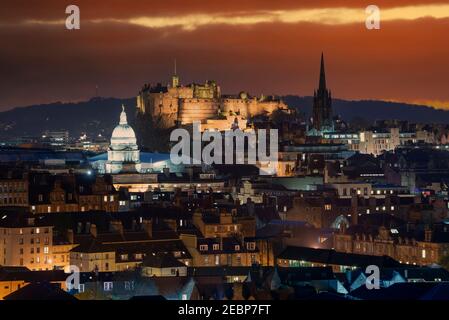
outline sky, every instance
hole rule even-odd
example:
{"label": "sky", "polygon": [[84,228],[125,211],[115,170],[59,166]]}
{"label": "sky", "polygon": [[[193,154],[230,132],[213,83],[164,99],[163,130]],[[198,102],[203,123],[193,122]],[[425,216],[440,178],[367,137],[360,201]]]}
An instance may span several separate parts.
{"label": "sky", "polygon": [[[326,79],[334,97],[351,100],[374,99],[424,104],[449,109],[449,1],[431,0],[378,0],[364,1],[342,0],[305,1],[301,0],[216,0],[212,1],[180,0],[121,0],[1,0],[0,8],[0,111],[22,106],[59,101],[65,102],[86,100],[96,95],[96,86],[101,97],[134,97],[145,83],[168,83],[173,72],[175,58],[181,84],[202,83],[206,80],[216,80],[224,93],[231,94],[246,91],[253,95],[277,95],[294,94],[304,96],[312,95],[318,84],[320,56],[324,51],[326,66]],[[73,4],[80,8],[80,30],[69,30],[65,28],[66,7]],[[368,30],[365,25],[367,14],[364,9],[373,3],[380,8],[380,30]]]}

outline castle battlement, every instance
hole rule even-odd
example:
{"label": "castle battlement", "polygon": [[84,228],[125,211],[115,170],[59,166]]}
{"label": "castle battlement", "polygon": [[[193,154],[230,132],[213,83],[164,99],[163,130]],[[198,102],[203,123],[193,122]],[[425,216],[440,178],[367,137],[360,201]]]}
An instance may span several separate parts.
{"label": "castle battlement", "polygon": [[262,114],[270,114],[277,109],[288,110],[288,107],[280,99],[268,98],[263,96],[259,98],[252,97],[245,92],[240,92],[240,94],[234,97],[226,96],[222,96],[220,87],[213,81],[208,80],[203,84],[192,84],[185,86],[180,85],[179,80],[179,76],[173,76],[171,85],[163,86],[160,84],[153,86],[146,84],[139,93],[137,97],[137,107],[139,112],[145,114],[150,114],[163,127],[169,128],[174,126],[193,123],[195,121],[204,122],[208,120],[223,120],[219,117],[230,115],[240,115],[245,119]]}

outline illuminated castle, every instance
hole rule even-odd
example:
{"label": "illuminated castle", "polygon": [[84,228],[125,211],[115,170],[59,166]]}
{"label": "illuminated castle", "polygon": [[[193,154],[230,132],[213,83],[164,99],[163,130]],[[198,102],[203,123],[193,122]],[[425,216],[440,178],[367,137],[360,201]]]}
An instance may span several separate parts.
{"label": "illuminated castle", "polygon": [[140,113],[150,114],[155,121],[162,127],[171,127],[179,125],[190,124],[195,121],[205,122],[215,119],[224,119],[232,117],[233,123],[235,116],[245,119],[255,116],[265,114],[269,114],[278,109],[288,110],[288,107],[281,100],[270,97],[250,97],[246,92],[242,92],[237,96],[226,96],[221,94],[220,88],[215,81],[206,81],[204,85],[196,84],[192,84],[185,86],[180,85],[179,78],[175,72],[171,85],[163,86],[159,84],[152,86],[148,84],[144,86],[137,97],[137,108]]}

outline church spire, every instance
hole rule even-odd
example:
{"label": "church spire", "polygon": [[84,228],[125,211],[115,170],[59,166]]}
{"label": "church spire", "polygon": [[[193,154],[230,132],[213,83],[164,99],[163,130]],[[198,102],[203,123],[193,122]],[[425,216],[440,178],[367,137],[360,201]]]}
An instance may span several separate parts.
{"label": "church spire", "polygon": [[326,89],[325,69],[324,62],[324,55],[322,51],[321,58],[320,76],[319,83],[319,90],[317,91],[325,91]]}

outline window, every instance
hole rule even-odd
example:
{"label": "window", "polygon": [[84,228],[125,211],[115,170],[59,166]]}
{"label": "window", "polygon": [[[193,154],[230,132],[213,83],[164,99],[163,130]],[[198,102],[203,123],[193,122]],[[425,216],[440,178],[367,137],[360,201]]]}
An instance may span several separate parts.
{"label": "window", "polygon": [[215,265],[219,265],[220,263],[220,256],[219,255],[215,255]]}
{"label": "window", "polygon": [[40,228],[36,228],[35,233],[38,234],[40,233]]}
{"label": "window", "polygon": [[20,238],[19,240],[19,244],[23,245],[24,241],[23,238]]}
{"label": "window", "polygon": [[126,205],[126,201],[121,200],[120,202],[119,200],[119,205],[121,206],[125,206]]}
{"label": "window", "polygon": [[113,287],[113,283],[111,282],[104,282],[104,291],[112,291]]}
{"label": "window", "polygon": [[422,251],[422,258],[425,259],[426,257],[426,251],[424,248]]}
{"label": "window", "polygon": [[113,202],[114,201],[114,197],[112,194],[110,197],[110,202]]}
{"label": "window", "polygon": [[200,251],[207,251],[208,249],[208,245],[200,245]]}
{"label": "window", "polygon": [[123,254],[120,256],[122,261],[128,260],[128,254]]}
{"label": "window", "polygon": [[23,255],[23,248],[20,248],[20,255]]}
{"label": "window", "polygon": [[44,252],[44,254],[48,254],[49,252],[49,247],[47,246],[45,246],[43,250]]}
{"label": "window", "polygon": [[85,285],[83,284],[79,284],[78,288],[78,292],[81,293],[83,293],[85,289]]}
{"label": "window", "polygon": [[328,211],[331,210],[331,205],[329,204],[325,204],[324,208],[326,208],[324,209]]}
{"label": "window", "polygon": [[213,250],[219,250],[220,248],[219,244],[213,244]]}
{"label": "window", "polygon": [[104,202],[107,202],[107,196],[105,194],[104,198]]}
{"label": "window", "polygon": [[44,195],[40,194],[38,196],[38,201],[41,202],[43,201],[43,196]]}
{"label": "window", "polygon": [[235,245],[235,249],[234,247],[235,251],[240,251],[240,245]]}
{"label": "window", "polygon": [[255,242],[248,242],[247,245],[247,249],[250,250],[255,250],[256,245]]}
{"label": "window", "polygon": [[38,246],[36,249],[36,253],[39,254],[40,253],[40,249]]}
{"label": "window", "polygon": [[134,288],[134,282],[132,281],[125,281],[125,290],[133,290]]}
{"label": "window", "polygon": [[136,253],[135,255],[135,259],[137,260],[141,260],[143,257],[144,256],[140,253]]}

